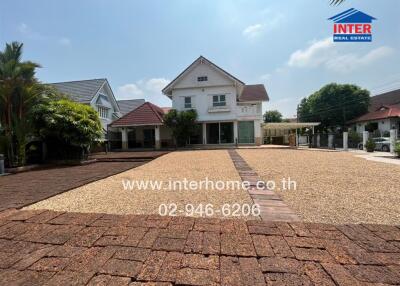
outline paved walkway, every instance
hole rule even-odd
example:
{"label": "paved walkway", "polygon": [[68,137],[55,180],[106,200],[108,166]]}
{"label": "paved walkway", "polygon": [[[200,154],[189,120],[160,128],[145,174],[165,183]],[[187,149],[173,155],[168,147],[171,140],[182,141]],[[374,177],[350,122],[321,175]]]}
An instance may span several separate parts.
{"label": "paved walkway", "polygon": [[99,214],[60,213],[49,211],[18,211],[9,216],[0,218],[0,282],[4,285],[230,285],[400,285],[400,227],[380,225],[348,225],[336,226],[324,224],[308,224],[297,222],[292,223],[209,219],[181,217],[141,216],[123,216]]}
{"label": "paved walkway", "polygon": [[263,181],[258,175],[237,152],[236,150],[228,150],[230,156],[242,180],[250,183],[250,187],[248,191],[254,203],[259,205],[261,210],[260,217],[265,221],[299,221],[299,217],[283,202],[282,198],[273,191],[266,189],[268,188],[261,189],[257,188],[257,182],[261,182]]}
{"label": "paved walkway", "polygon": [[0,177],[0,211],[10,208],[19,208],[42,200],[69,190],[83,185],[127,170],[143,164],[143,162],[110,162],[106,163],[100,162],[81,166],[63,167],[26,172],[10,175]]}

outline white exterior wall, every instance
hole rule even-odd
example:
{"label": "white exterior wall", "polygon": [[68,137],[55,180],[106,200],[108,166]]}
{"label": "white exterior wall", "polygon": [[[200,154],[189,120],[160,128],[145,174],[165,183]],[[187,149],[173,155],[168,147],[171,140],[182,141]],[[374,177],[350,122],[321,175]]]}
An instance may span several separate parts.
{"label": "white exterior wall", "polygon": [[357,133],[362,133],[364,130],[365,132],[365,127],[369,122],[378,123],[378,128],[380,132],[390,131],[391,128],[393,124],[392,123],[391,119],[382,119],[378,120],[368,121],[364,122],[360,122],[356,124],[356,129]]}

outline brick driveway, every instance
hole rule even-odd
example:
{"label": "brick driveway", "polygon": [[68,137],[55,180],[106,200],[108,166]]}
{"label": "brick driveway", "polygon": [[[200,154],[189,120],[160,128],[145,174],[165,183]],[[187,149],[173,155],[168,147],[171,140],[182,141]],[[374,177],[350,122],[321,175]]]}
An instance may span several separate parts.
{"label": "brick driveway", "polygon": [[127,170],[143,164],[143,162],[100,162],[92,164],[80,166],[67,167],[63,167],[26,172],[13,175],[4,176],[0,177],[0,211],[10,208],[19,208],[42,200],[66,191],[83,185]]}
{"label": "brick driveway", "polygon": [[[173,217],[63,213],[48,211],[19,211],[0,219],[0,281],[5,285],[200,285],[376,285],[400,284],[400,227],[380,225],[348,225],[336,226],[324,224],[317,224],[250,221]],[[155,284],[147,282],[160,282]]]}

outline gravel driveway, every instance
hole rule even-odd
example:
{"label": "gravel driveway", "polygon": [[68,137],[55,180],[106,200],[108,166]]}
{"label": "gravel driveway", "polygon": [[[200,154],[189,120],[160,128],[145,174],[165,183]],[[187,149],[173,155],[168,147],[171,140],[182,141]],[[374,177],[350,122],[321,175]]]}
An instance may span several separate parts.
{"label": "gravel driveway", "polygon": [[[224,204],[245,203],[251,205],[252,201],[246,190],[241,189],[227,190],[220,191],[210,185],[207,191],[204,184],[202,190],[138,190],[137,185],[131,190],[124,190],[122,180],[128,180],[153,181],[164,182],[163,186],[169,187],[167,182],[186,179],[198,182],[206,180],[213,181],[240,181],[240,178],[226,150],[204,150],[199,151],[186,151],[170,153],[139,167],[102,180],[97,181],[32,205],[26,209],[49,209],[58,211],[89,212],[120,214],[159,214],[159,204],[177,204],[177,215],[185,215],[179,210],[185,210],[185,205],[190,204],[194,206],[212,204],[214,210],[221,209]],[[217,218],[221,214],[214,214]],[[255,219],[252,215],[249,219]]]}
{"label": "gravel driveway", "polygon": [[321,150],[262,149],[246,150],[242,149],[237,151],[247,162],[265,181],[270,180],[277,182],[289,177],[297,182],[297,190],[277,190],[283,197],[285,202],[294,210],[301,215],[305,221],[331,223],[361,223],[400,224],[400,166],[389,164],[369,161],[356,157],[352,154],[343,152],[329,152]]}

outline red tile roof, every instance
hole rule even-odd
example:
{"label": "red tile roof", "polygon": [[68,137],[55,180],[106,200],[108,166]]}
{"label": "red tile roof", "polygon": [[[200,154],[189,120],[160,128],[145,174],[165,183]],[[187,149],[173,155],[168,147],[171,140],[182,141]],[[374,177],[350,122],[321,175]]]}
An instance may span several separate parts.
{"label": "red tile roof", "polygon": [[353,123],[365,121],[376,120],[394,117],[400,117],[400,104],[396,104],[394,105],[384,105],[379,108],[375,111],[369,112],[357,118],[350,121],[349,122],[349,123]]}
{"label": "red tile roof", "polygon": [[111,126],[125,126],[146,125],[156,125],[163,124],[163,117],[164,113],[161,108],[149,102],[145,102],[145,103],[138,107],[132,111],[126,114],[112,123]]}
{"label": "red tile roof", "polygon": [[270,99],[269,98],[264,85],[262,84],[257,84],[253,85],[244,85],[242,92],[239,97],[239,101],[267,101]]}

